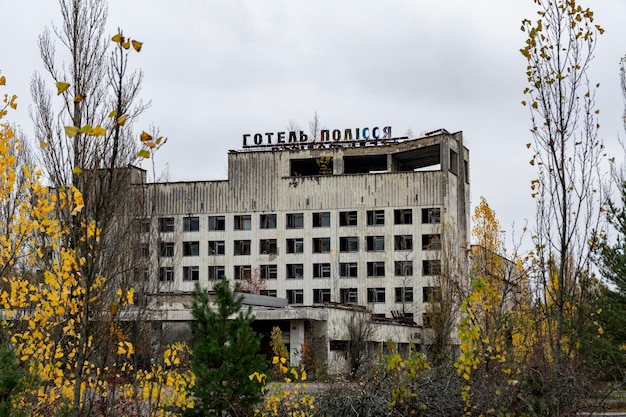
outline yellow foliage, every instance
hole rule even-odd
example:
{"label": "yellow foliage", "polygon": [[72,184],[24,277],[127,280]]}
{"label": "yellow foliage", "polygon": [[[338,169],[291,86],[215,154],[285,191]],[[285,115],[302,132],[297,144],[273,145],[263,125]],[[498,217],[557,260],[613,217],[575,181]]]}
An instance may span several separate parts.
{"label": "yellow foliage", "polygon": [[[8,110],[15,107],[15,100],[6,98],[4,107],[0,106],[0,204],[7,203],[12,196],[17,196],[13,218],[0,224],[7,232],[0,237],[0,267],[4,283],[0,290],[0,307],[3,311],[7,332],[21,366],[32,374],[36,382],[17,398],[17,404],[22,412],[33,417],[62,414],[65,408],[74,405],[76,388],[84,402],[88,394],[100,398],[124,398],[134,403],[145,404],[149,416],[173,416],[172,409],[193,407],[193,399],[188,396],[186,389],[193,385],[194,376],[182,367],[181,355],[187,350],[184,345],[169,347],[165,352],[163,361],[144,371],[134,370],[133,363],[135,352],[134,346],[126,340],[118,340],[115,346],[119,355],[115,362],[103,367],[91,361],[91,356],[85,354],[88,349],[93,349],[93,339],[90,335],[84,341],[83,320],[87,302],[94,306],[105,305],[100,295],[108,283],[105,277],[97,276],[88,284],[79,271],[86,261],[84,256],[78,256],[73,248],[60,243],[67,240],[69,231],[54,213],[63,212],[77,216],[84,207],[83,195],[73,184],[53,192],[41,184],[41,172],[26,166],[21,173],[16,166],[16,153],[20,151],[13,133],[2,121]],[[12,268],[19,259],[29,265],[42,265],[41,260],[51,249],[55,256],[41,269],[22,276],[22,269]],[[99,239],[100,231],[93,223],[85,222],[80,229],[85,234],[77,238],[88,242]],[[121,309],[132,302],[134,291],[120,292],[117,306]],[[70,86],[66,83],[57,83],[59,94]],[[70,127],[65,133],[78,134],[78,128]],[[128,377],[122,382],[109,383],[110,378],[121,381],[121,375]],[[97,127],[87,129],[93,134],[101,134]],[[24,181],[17,182],[18,174],[23,174]]]}

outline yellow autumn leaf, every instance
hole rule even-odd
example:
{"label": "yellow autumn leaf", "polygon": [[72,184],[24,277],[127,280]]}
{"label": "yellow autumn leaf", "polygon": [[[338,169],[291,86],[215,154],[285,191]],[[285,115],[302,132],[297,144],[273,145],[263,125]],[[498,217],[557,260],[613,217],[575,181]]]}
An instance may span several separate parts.
{"label": "yellow autumn leaf", "polygon": [[80,94],[79,94],[74,97],[74,103],[78,103],[85,99],[85,96]]}
{"label": "yellow autumn leaf", "polygon": [[76,166],[75,166],[72,171],[72,173],[77,175],[82,173],[83,171],[80,167]]}
{"label": "yellow autumn leaf", "polygon": [[77,127],[73,126],[65,126],[64,129],[65,129],[65,133],[69,138],[73,138],[79,131],[79,130]]}
{"label": "yellow autumn leaf", "polygon": [[121,44],[124,49],[129,49],[130,45],[130,42],[128,41],[124,42],[123,40]]}
{"label": "yellow autumn leaf", "polygon": [[112,110],[108,115],[108,117],[116,117],[118,113],[117,110]]}
{"label": "yellow autumn leaf", "polygon": [[140,133],[140,138],[141,142],[145,142],[152,141],[152,136],[147,133],[148,132],[142,131],[141,135]]}
{"label": "yellow autumn leaf", "polygon": [[134,304],[134,295],[135,291],[134,288],[130,288],[127,292],[127,303],[130,305]]}
{"label": "yellow autumn leaf", "polygon": [[118,33],[111,38],[111,39],[113,42],[117,42],[120,43],[124,42],[124,38],[122,34],[120,33]]}
{"label": "yellow autumn leaf", "polygon": [[134,49],[138,52],[140,52],[143,43],[135,40],[132,40],[132,45]]}
{"label": "yellow autumn leaf", "polygon": [[141,158],[149,159],[151,155],[149,151],[147,149],[143,149],[138,152],[137,156]]}
{"label": "yellow autumn leaf", "polygon": [[48,147],[48,143],[44,141],[40,141],[39,144],[41,149],[44,149]]}
{"label": "yellow autumn leaf", "polygon": [[6,77],[4,76],[0,76],[0,85],[4,86],[5,84],[6,86]]}
{"label": "yellow autumn leaf", "polygon": [[125,123],[127,119],[128,115],[126,114],[124,114],[117,119],[117,123],[119,126],[123,126]]}
{"label": "yellow autumn leaf", "polygon": [[96,126],[91,132],[90,135],[93,136],[102,136],[106,135],[106,130],[100,126]]}
{"label": "yellow autumn leaf", "polygon": [[91,125],[87,124],[86,124],[77,132],[81,133],[85,133],[90,134],[93,129]]}
{"label": "yellow autumn leaf", "polygon": [[69,88],[70,84],[65,82],[57,82],[56,84],[57,90],[57,94],[59,95]]}

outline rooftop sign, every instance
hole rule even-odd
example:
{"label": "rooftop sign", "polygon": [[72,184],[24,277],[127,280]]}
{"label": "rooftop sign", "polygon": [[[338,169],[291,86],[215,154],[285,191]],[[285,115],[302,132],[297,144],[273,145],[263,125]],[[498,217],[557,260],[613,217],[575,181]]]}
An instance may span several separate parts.
{"label": "rooftop sign", "polygon": [[359,141],[366,142],[388,140],[392,139],[392,130],[390,125],[382,128],[376,127],[371,128],[367,127],[351,129],[350,128],[342,130],[338,129],[332,130],[326,129],[320,130],[319,139],[310,138],[304,131],[287,131],[265,133],[243,134],[243,148],[266,147],[276,147],[309,144],[313,143],[345,145],[352,144]]}

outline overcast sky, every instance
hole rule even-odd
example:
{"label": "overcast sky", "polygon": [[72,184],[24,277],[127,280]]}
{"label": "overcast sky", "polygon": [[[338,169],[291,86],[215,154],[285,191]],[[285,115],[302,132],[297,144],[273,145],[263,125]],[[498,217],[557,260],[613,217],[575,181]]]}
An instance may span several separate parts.
{"label": "overcast sky", "polygon": [[[524,145],[530,141],[528,110],[522,106],[526,62],[519,52],[525,38],[520,29],[522,18],[537,19],[533,0],[452,0],[432,2],[412,0],[299,0],[176,0],[110,0],[108,26],[112,36],[120,26],[126,35],[145,42],[141,53],[132,56],[132,64],[145,70],[142,97],[153,101],[137,129],[157,125],[169,141],[158,156],[159,171],[168,163],[170,181],[226,179],[228,149],[240,149],[242,134],[283,131],[291,120],[305,127],[316,111],[323,125],[335,129],[392,125],[394,136],[402,136],[409,128],[417,134],[443,128],[450,132],[463,131],[470,158],[472,209],[482,195],[496,212],[504,228],[510,232],[513,222],[518,230],[534,213],[529,187],[534,172],[528,163],[532,154]],[[8,80],[8,91],[19,95],[20,108],[10,116],[29,134],[31,130],[28,115],[30,77],[42,69],[36,45],[37,35],[61,17],[55,0],[4,1],[0,26],[1,70]],[[623,106],[618,74],[619,60],[626,52],[626,2],[622,0],[588,0],[581,3],[595,11],[596,22],[607,30],[599,40],[591,77],[602,84],[596,99],[601,112],[601,135],[609,149],[623,159],[616,142],[624,134],[621,121]]]}

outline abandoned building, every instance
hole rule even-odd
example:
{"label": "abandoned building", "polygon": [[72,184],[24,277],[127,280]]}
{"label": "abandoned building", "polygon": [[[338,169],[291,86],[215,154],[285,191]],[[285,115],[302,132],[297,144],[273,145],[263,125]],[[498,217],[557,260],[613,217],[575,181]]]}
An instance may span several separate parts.
{"label": "abandoned building", "polygon": [[260,327],[280,322],[294,362],[311,322],[323,322],[330,353],[341,349],[345,333],[338,330],[340,318],[352,310],[373,317],[378,327],[373,343],[393,339],[404,344],[425,344],[422,331],[430,326],[431,305],[437,302],[441,277],[444,273],[456,280],[466,280],[469,226],[469,150],[463,146],[463,132],[451,133],[442,128],[415,139],[391,137],[340,141],[306,142],[266,143],[244,147],[228,153],[228,180],[145,184],[151,203],[151,212],[143,222],[142,251],[146,260],[143,271],[157,285],[149,296],[160,321],[178,329],[191,318],[189,296],[196,283],[208,288],[223,276],[240,283],[243,290],[256,296],[254,311]]}

